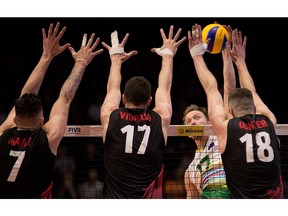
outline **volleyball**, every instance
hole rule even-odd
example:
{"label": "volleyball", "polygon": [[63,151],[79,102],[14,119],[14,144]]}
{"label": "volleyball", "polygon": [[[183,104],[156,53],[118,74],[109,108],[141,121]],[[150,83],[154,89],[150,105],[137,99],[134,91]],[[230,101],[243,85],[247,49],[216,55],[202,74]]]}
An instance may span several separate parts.
{"label": "volleyball", "polygon": [[226,46],[226,42],[229,41],[229,36],[228,32],[225,27],[220,24],[216,23],[212,23],[214,24],[210,24],[204,27],[202,31],[202,39],[204,43],[209,37],[210,39],[210,41],[207,48],[207,52],[211,53],[212,54],[217,54],[221,52]]}

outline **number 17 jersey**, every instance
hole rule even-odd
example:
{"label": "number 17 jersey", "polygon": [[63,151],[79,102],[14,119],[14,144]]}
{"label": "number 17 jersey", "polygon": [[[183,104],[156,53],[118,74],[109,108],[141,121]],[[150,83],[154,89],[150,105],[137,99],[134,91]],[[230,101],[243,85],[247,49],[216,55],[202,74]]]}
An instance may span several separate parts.
{"label": "number 17 jersey", "polygon": [[162,129],[161,118],[159,114],[151,110],[141,109],[136,109],[120,108],[111,113],[106,135],[106,139],[104,145],[104,160],[106,172],[105,176],[104,197],[107,198],[142,198],[146,190],[153,181],[156,180],[162,168],[165,150],[165,141]]}

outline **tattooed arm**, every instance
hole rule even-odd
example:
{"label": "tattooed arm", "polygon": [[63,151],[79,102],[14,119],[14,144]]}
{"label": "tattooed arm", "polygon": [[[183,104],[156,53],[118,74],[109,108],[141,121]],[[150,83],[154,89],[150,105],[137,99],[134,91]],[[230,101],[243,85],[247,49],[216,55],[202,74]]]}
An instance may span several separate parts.
{"label": "tattooed arm", "polygon": [[81,49],[76,53],[72,47],[69,48],[75,61],[74,66],[69,76],[62,86],[60,93],[58,98],[54,104],[51,110],[48,122],[42,127],[46,131],[48,138],[49,142],[51,151],[56,155],[57,153],[57,149],[61,140],[64,135],[66,128],[67,124],[70,105],[73,99],[82,79],[86,66],[90,63],[95,56],[103,52],[103,49],[93,52],[96,48],[99,43],[100,39],[98,37],[94,43],[95,34],[93,33],[90,38],[86,46],[87,34],[84,34]]}
{"label": "tattooed arm", "polygon": [[[53,59],[64,51],[69,47],[70,47],[70,43],[67,43],[62,46],[61,47],[60,42],[66,30],[65,25],[59,33],[60,25],[58,21],[54,29],[54,23],[51,23],[47,32],[43,27],[42,31],[43,51],[40,59],[28,78],[24,86],[21,91],[20,97],[26,93],[34,93],[38,94],[40,88],[49,66]],[[9,114],[7,118],[0,127],[0,135],[9,128],[16,126],[14,121],[15,113],[15,108],[13,107]]]}

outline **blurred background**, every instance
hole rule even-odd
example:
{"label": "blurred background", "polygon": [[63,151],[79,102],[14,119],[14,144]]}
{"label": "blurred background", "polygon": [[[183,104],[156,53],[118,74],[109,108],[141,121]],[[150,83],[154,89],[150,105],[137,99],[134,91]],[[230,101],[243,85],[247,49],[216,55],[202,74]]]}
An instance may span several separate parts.
{"label": "blurred background", "polygon": [[[42,28],[48,29],[50,23],[60,22],[61,27],[66,26],[67,30],[59,44],[70,43],[77,51],[80,47],[83,34],[87,32],[89,37],[93,33],[103,41],[110,44],[110,32],[118,30],[119,40],[122,40],[126,33],[131,33],[124,51],[138,50],[138,55],[134,56],[124,63],[122,71],[123,83],[132,76],[143,75],[151,82],[154,94],[157,87],[157,80],[161,65],[161,57],[149,50],[154,47],[160,47],[163,43],[159,32],[162,27],[167,34],[171,24],[175,26],[175,33],[180,27],[183,29],[180,37],[186,36],[193,24],[197,23],[204,27],[208,24],[216,22],[226,25],[231,25],[233,29],[240,29],[248,38],[246,53],[246,59],[248,67],[253,78],[259,95],[275,114],[280,124],[284,124],[288,122],[286,107],[279,103],[279,99],[285,92],[287,65],[287,54],[288,46],[282,33],[283,27],[288,24],[288,18],[217,18],[195,18],[191,17],[187,18],[128,18],[118,17],[108,18],[102,17],[82,18],[18,18],[0,18],[0,41],[2,42],[0,52],[1,75],[0,84],[0,112],[2,121],[13,106],[13,100],[19,97],[20,91],[28,77],[36,65],[42,53]],[[106,93],[106,87],[110,65],[109,52],[104,48],[104,53],[96,57],[87,68],[70,110],[69,124],[99,124],[99,109]],[[182,113],[187,105],[194,103],[206,107],[206,99],[204,91],[197,78],[186,40],[180,47],[174,59],[174,74],[171,94],[173,105],[173,116],[171,124],[182,124]],[[58,96],[61,87],[73,67],[74,61],[68,49],[54,59],[49,68],[39,93],[43,100],[45,116],[48,117],[51,107]],[[206,53],[204,57],[210,70],[214,73],[218,81],[220,90],[223,86],[222,59],[221,54],[214,54]],[[101,44],[96,49],[103,48]]]}
{"label": "blurred background", "polygon": [[[193,24],[197,23],[204,27],[209,24],[216,22],[225,25],[231,25],[233,29],[238,28],[248,39],[246,50],[246,60],[250,73],[254,80],[258,94],[277,117],[279,124],[288,124],[287,108],[283,105],[286,99],[287,54],[288,46],[282,26],[288,26],[288,18],[258,18],[232,17],[226,18],[214,17],[204,18],[184,17],[155,18],[91,17],[87,18],[81,17],[68,18],[54,17],[48,18],[30,17],[4,18],[0,19],[0,39],[1,43],[0,56],[1,71],[0,88],[0,123],[2,123],[13,106],[13,101],[19,97],[21,89],[32,71],[38,62],[42,53],[42,28],[48,30],[50,23],[60,22],[61,28],[66,25],[67,29],[61,41],[61,46],[69,42],[76,51],[80,50],[83,34],[87,33],[89,38],[93,32],[103,41],[110,44],[110,33],[117,29],[120,42],[127,33],[131,33],[124,48],[126,52],[137,50],[138,54],[124,63],[122,67],[122,85],[132,76],[143,75],[152,83],[153,98],[158,84],[158,76],[161,66],[161,57],[151,52],[151,48],[162,46],[162,39],[160,33],[162,27],[167,35],[170,25],[175,25],[175,34],[179,27],[183,29],[180,38],[186,36]],[[105,170],[103,162],[103,144],[101,138],[69,138],[65,137],[59,147],[55,171],[54,198],[101,198]],[[68,125],[100,125],[100,108],[106,93],[106,87],[110,66],[109,52],[100,43],[97,49],[104,48],[104,52],[96,57],[87,68],[71,106],[69,116]],[[172,125],[182,124],[182,114],[186,107],[192,103],[202,106],[207,105],[204,91],[197,77],[186,40],[179,48],[174,59],[174,73],[171,93],[173,109]],[[184,186],[184,172],[194,157],[196,147],[192,140],[185,137],[169,137],[165,159],[164,192],[164,198],[186,198],[186,192]],[[71,71],[74,61],[68,49],[53,59],[39,92],[42,99],[46,122],[52,106],[56,99],[64,82]],[[223,66],[221,54],[214,54],[206,53],[204,57],[209,68],[216,77],[221,92],[223,85]],[[281,136],[282,152],[283,180],[288,183],[288,154],[287,136]],[[155,105],[153,101],[151,108]]]}

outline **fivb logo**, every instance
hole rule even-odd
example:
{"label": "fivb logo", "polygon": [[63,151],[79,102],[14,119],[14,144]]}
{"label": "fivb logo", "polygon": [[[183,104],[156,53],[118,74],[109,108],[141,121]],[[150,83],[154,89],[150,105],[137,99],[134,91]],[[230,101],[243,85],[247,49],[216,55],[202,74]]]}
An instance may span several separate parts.
{"label": "fivb logo", "polygon": [[81,128],[79,127],[68,127],[68,133],[81,133]]}

